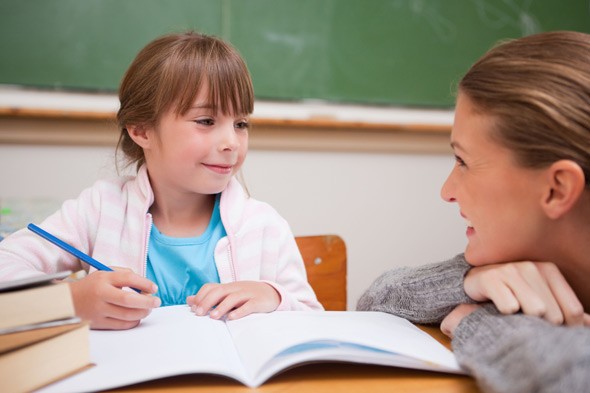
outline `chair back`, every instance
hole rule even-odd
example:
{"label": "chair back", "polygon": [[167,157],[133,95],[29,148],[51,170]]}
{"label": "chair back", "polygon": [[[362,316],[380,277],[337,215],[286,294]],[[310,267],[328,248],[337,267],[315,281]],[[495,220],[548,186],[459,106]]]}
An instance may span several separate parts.
{"label": "chair back", "polygon": [[347,260],[345,243],[342,238],[336,235],[320,235],[318,236],[299,236],[295,238],[303,258],[307,272],[308,281],[314,290],[319,301],[327,311],[344,311],[347,307],[347,293],[346,289],[347,279]]}

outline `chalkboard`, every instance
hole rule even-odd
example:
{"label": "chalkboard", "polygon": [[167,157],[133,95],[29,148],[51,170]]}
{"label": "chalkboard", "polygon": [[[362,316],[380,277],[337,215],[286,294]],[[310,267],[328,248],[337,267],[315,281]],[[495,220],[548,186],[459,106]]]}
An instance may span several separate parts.
{"label": "chalkboard", "polygon": [[126,68],[139,49],[158,35],[192,29],[222,37],[233,43],[243,55],[252,73],[257,99],[297,100],[316,99],[340,102],[431,107],[447,107],[453,104],[453,87],[472,62],[499,40],[552,30],[573,30],[590,32],[590,15],[587,0],[251,0],[0,0],[0,83],[59,89],[78,89],[98,91],[115,91]]}

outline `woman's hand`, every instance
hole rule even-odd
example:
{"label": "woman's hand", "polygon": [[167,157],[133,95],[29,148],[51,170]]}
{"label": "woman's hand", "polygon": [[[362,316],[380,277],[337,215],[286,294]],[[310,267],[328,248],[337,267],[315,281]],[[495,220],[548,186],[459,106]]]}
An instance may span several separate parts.
{"label": "woman's hand", "polygon": [[197,294],[187,298],[187,303],[196,314],[201,316],[209,313],[210,317],[217,320],[227,314],[228,319],[238,319],[243,317],[252,313],[259,313],[272,312],[279,306],[281,299],[279,294],[269,283],[254,281],[239,281],[237,282],[222,284],[207,284],[203,285]]}
{"label": "woman's hand", "polygon": [[[475,304],[460,304],[450,313],[444,318],[440,326],[441,331],[446,335],[451,338],[453,338],[455,330],[462,320],[476,310],[482,306]],[[590,314],[584,314],[583,318],[583,322],[586,327],[590,327]]]}
{"label": "woman's hand", "polygon": [[479,308],[480,306],[476,304],[461,304],[456,306],[454,310],[445,317],[441,323],[440,328],[442,332],[450,338],[453,338],[454,332],[456,328],[462,320],[464,318]]}
{"label": "woman's hand", "polygon": [[[90,328],[95,329],[105,329],[114,330],[129,329],[136,326],[151,312],[152,308],[159,307],[161,302],[159,298],[150,295],[157,292],[157,286],[149,280],[134,273],[128,269],[115,268],[115,271],[96,271],[77,281],[69,283],[73,299],[76,315],[82,319],[90,321]],[[131,290],[124,290],[125,287],[142,290],[141,294]]]}
{"label": "woman's hand", "polygon": [[465,275],[464,288],[467,295],[474,300],[479,302],[492,301],[500,312],[504,314],[512,314],[521,310],[525,314],[541,317],[554,324],[581,325],[588,319],[588,315],[584,313],[583,306],[555,264],[547,262],[515,262],[487,265],[473,268]]}

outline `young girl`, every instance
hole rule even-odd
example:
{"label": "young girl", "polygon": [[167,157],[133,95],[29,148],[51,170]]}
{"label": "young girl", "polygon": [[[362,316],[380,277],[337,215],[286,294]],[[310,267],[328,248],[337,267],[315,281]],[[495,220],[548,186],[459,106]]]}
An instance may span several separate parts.
{"label": "young girl", "polygon": [[390,312],[421,323],[441,323],[441,330],[453,338],[453,348],[460,364],[476,378],[483,392],[587,392],[590,385],[590,317],[583,312],[590,308],[590,155],[590,35],[576,32],[549,32],[507,42],[492,49],[472,66],[460,82],[451,140],[457,163],[442,188],[442,199],[457,204],[466,222],[468,243],[464,253],[447,262],[412,268],[395,269],[382,275],[359,300],[358,309]]}
{"label": "young girl", "polygon": [[[34,274],[84,269],[91,273],[70,285],[77,315],[90,321],[94,329],[125,329],[135,327],[155,306],[188,303],[198,315],[210,314],[211,318],[239,318],[251,313],[290,310],[322,309],[306,279],[305,267],[288,224],[268,205],[249,198],[235,178],[245,159],[248,145],[249,116],[252,112],[254,99],[250,75],[242,58],[230,45],[214,37],[189,32],[159,37],[141,50],[125,74],[119,90],[120,108],[117,115],[120,132],[119,147],[137,170],[137,176],[98,182],[74,200],[66,201],[60,209],[39,226],[107,265],[125,267],[114,272],[95,271],[28,230],[20,230],[0,242],[0,279],[7,280]],[[142,294],[126,290],[125,287],[140,289]]]}

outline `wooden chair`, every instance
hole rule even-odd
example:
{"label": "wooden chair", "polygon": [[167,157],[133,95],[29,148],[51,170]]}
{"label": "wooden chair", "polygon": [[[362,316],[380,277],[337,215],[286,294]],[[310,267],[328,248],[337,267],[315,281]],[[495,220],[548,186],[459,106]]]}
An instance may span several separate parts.
{"label": "wooden chair", "polygon": [[346,310],[347,304],[347,294],[346,290],[347,272],[347,266],[346,247],[343,239],[336,235],[321,235],[319,236],[299,236],[295,238],[303,258],[307,272],[308,280],[315,292],[319,301],[323,305],[326,310],[335,311],[341,311]]}

